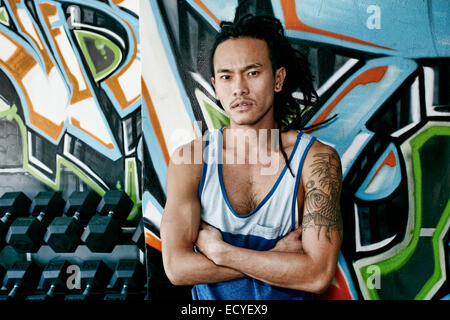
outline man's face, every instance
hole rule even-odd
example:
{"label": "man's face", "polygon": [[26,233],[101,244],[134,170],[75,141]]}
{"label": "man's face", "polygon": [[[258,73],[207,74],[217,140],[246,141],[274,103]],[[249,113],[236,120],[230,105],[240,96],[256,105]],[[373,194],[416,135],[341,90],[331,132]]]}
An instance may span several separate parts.
{"label": "man's face", "polygon": [[212,82],[215,88],[217,96],[228,115],[232,126],[244,126],[260,124],[264,126],[273,126],[273,105],[274,93],[280,91],[285,77],[285,70],[283,67],[277,70],[274,76],[266,42],[263,40],[251,38],[239,38],[237,39],[230,39],[223,42],[217,47],[213,58],[214,70],[214,75]]}

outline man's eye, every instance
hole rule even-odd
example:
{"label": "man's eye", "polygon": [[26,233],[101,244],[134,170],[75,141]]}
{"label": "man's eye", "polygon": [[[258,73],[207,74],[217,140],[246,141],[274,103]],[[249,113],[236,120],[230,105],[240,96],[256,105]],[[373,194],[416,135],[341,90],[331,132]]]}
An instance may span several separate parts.
{"label": "man's eye", "polygon": [[221,78],[219,79],[226,80],[227,80],[231,78],[229,75],[223,75],[219,77]]}
{"label": "man's eye", "polygon": [[251,71],[247,74],[250,76],[254,76],[258,75],[259,72],[257,71]]}

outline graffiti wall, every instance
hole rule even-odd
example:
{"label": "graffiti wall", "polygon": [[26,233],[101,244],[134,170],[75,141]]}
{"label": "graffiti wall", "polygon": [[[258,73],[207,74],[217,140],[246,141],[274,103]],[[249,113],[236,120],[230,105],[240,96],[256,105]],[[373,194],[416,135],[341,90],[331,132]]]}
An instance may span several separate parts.
{"label": "graffiti wall", "polygon": [[[173,149],[205,133],[229,123],[227,116],[217,104],[210,80],[209,48],[222,20],[233,20],[236,14],[257,13],[275,16],[281,20],[291,44],[309,57],[320,102],[317,108],[304,110],[305,123],[314,124],[338,114],[335,119],[311,133],[336,149],[342,158],[344,184],[342,201],[345,235],[335,279],[322,299],[449,299],[450,199],[450,89],[449,2],[444,0],[411,1],[361,1],[357,4],[335,0],[244,0],[0,0],[0,193],[21,190],[31,197],[44,190],[61,190],[65,199],[72,191],[91,189],[102,195],[108,189],[126,190],[136,204],[128,219],[137,218],[142,202],[147,248],[149,298],[158,293],[188,295],[188,288],[174,288],[169,284],[162,268],[159,228],[165,202],[167,166]],[[301,92],[294,96],[301,101]]]}
{"label": "graffiti wall", "polygon": [[[227,124],[227,117],[217,105],[214,91],[210,83],[209,48],[222,20],[233,20],[236,14],[257,13],[275,16],[280,19],[293,46],[308,56],[315,79],[315,86],[320,97],[319,107],[303,112],[307,124],[314,124],[337,115],[335,119],[311,133],[324,142],[333,146],[341,156],[343,167],[343,191],[342,204],[345,235],[335,279],[326,293],[319,298],[326,299],[449,299],[450,201],[450,98],[449,93],[450,61],[449,30],[448,23],[450,5],[449,1],[389,1],[385,0],[348,2],[333,0],[322,1],[306,0],[241,1],[185,0],[178,1],[144,0],[141,4],[141,32],[143,59],[142,85],[143,105],[142,112],[144,175],[143,186],[143,207],[150,268],[156,272],[161,269],[159,227],[165,202],[165,178],[170,155],[176,147],[204,133]],[[154,277],[148,281],[150,290],[165,282]],[[295,97],[301,100],[300,91]]]}
{"label": "graffiti wall", "polygon": [[91,189],[102,195],[106,190],[115,189],[125,190],[137,204],[129,218],[136,216],[141,202],[141,168],[140,145],[142,133],[141,116],[141,91],[140,80],[141,68],[139,44],[139,2],[134,0],[89,1],[9,0],[0,2],[0,151],[0,193],[19,189],[32,198],[40,191],[53,189],[62,191],[65,198],[73,191]]}

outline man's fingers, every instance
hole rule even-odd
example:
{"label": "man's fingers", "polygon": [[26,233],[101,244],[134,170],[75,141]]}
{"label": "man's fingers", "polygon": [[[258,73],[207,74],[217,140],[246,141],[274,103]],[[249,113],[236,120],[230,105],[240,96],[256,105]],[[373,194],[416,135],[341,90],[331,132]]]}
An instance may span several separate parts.
{"label": "man's fingers", "polygon": [[302,233],[302,228],[301,226],[299,227],[293,231],[291,232],[294,236],[298,238]]}

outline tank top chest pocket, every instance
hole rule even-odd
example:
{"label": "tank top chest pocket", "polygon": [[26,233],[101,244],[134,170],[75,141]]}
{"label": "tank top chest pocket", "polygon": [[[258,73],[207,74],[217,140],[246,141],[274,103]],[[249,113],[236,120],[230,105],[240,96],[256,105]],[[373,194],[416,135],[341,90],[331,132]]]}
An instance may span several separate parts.
{"label": "tank top chest pocket", "polygon": [[257,223],[255,223],[250,232],[252,235],[261,237],[267,239],[275,239],[279,237],[280,235],[281,226],[277,226],[273,227],[274,226],[269,226]]}

